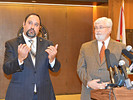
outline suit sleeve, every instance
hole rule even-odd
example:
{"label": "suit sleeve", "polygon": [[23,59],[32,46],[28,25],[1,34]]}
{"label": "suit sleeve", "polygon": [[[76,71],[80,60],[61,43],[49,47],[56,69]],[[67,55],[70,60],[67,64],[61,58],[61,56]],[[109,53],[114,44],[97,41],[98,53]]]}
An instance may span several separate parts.
{"label": "suit sleeve", "polygon": [[52,69],[50,65],[49,64],[50,67],[49,67],[51,71],[55,72],[59,72],[57,71],[59,70],[61,65],[59,61],[56,59],[55,58],[55,63],[53,68]]}
{"label": "suit sleeve", "polygon": [[14,48],[13,47],[10,42],[6,42],[5,45],[5,55],[4,59],[3,70],[5,74],[9,75],[22,70],[23,66],[23,63],[20,67],[18,63],[18,58]]}
{"label": "suit sleeve", "polygon": [[87,82],[91,80],[91,76],[90,78],[89,74],[87,74],[87,66],[86,62],[85,57],[83,46],[82,46],[80,50],[79,59],[78,57],[77,71],[78,75],[80,79],[86,88],[87,84]]}
{"label": "suit sleeve", "polygon": [[[49,65],[49,69],[53,72],[58,72],[61,66],[60,62],[56,59],[58,58],[55,58],[55,63],[52,69],[50,63]],[[54,44],[50,41],[49,42],[49,46],[52,45]]]}

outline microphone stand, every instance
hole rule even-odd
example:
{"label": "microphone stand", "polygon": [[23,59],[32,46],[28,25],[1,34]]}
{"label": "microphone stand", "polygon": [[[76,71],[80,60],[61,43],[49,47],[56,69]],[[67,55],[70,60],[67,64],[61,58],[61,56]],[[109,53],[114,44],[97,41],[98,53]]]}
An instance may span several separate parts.
{"label": "microphone stand", "polygon": [[113,100],[111,98],[111,91],[112,91],[114,98],[114,100],[116,100],[116,97],[114,93],[113,88],[117,87],[119,85],[112,83],[108,84],[107,85],[105,88],[105,89],[109,89],[107,88],[110,87],[109,98],[109,100]]}
{"label": "microphone stand", "polygon": [[110,84],[106,84],[108,85],[104,88],[107,89],[109,88],[107,87],[109,87],[113,88],[119,86],[117,84],[111,83]]}

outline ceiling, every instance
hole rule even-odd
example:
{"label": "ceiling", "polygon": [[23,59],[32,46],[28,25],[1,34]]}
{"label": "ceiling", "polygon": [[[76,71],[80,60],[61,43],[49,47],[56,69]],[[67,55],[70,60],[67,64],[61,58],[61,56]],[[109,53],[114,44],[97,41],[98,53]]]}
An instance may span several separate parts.
{"label": "ceiling", "polygon": [[104,5],[108,4],[108,0],[0,0],[0,2],[20,2],[33,3],[45,3],[58,4],[72,4],[85,5],[103,5],[104,3]]}

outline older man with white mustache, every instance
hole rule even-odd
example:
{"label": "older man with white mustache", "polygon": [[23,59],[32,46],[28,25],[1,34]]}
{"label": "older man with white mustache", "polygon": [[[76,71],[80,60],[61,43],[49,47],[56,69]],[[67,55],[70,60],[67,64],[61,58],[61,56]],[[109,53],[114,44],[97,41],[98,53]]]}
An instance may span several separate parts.
{"label": "older man with white mustache", "polygon": [[111,38],[110,36],[112,28],[112,21],[110,18],[102,17],[100,18],[98,18],[94,23],[95,37],[96,39],[86,43],[82,44],[80,51],[77,67],[77,72],[79,77],[82,82],[81,100],[91,100],[91,96],[90,93],[91,89],[105,89],[106,85],[106,83],[110,82],[110,76],[108,68],[105,57],[105,49],[109,49],[110,51],[110,53],[112,53],[116,56],[117,60],[121,59],[125,59],[124,58],[121,54],[123,48],[124,49],[126,47],[125,45],[112,39]]}

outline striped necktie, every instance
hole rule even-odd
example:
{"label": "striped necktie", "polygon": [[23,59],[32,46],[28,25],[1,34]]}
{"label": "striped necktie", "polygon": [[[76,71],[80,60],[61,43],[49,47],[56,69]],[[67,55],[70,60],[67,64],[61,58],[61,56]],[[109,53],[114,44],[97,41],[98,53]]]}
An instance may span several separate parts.
{"label": "striped necktie", "polygon": [[30,52],[33,57],[37,56],[36,55],[35,51],[34,50],[33,45],[34,41],[33,40],[29,40],[30,44],[31,42],[30,49],[31,47],[31,52]]}
{"label": "striped necktie", "polygon": [[29,40],[29,42],[32,44],[30,45],[31,51],[30,50],[31,57],[34,65],[35,67],[35,60],[36,54],[35,49],[33,45],[34,41],[33,40]]}

